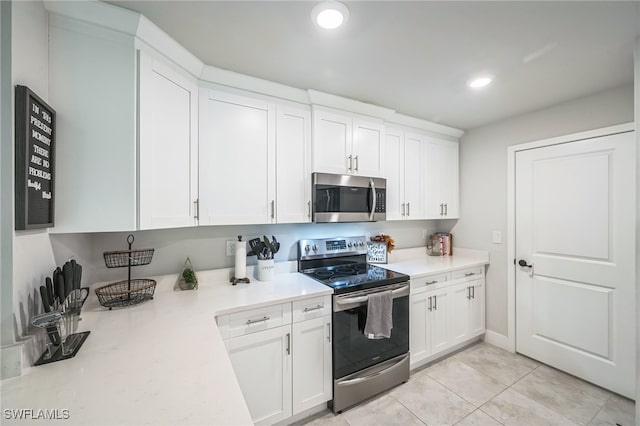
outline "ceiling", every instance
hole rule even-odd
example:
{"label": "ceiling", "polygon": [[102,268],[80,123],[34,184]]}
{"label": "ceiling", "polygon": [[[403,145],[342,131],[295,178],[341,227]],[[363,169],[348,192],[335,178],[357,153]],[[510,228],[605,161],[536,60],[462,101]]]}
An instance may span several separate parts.
{"label": "ceiling", "polygon": [[[346,26],[332,32],[312,25],[310,14],[316,1],[108,1],[113,4],[142,13],[206,64],[303,89],[313,89],[394,109],[398,112],[466,130],[496,121],[632,82],[634,41],[639,36],[640,2],[542,1],[487,2],[483,1],[346,1],[350,16]],[[470,90],[465,83],[478,72],[495,75],[494,84],[482,90]]]}

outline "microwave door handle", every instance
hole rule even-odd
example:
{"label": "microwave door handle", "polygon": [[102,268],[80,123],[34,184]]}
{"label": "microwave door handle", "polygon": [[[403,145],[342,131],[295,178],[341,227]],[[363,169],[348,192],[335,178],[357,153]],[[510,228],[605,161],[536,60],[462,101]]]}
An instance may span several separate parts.
{"label": "microwave door handle", "polygon": [[377,197],[375,185],[373,178],[370,178],[370,185],[372,193],[372,203],[371,210],[369,218],[370,221],[373,221],[377,200]]}

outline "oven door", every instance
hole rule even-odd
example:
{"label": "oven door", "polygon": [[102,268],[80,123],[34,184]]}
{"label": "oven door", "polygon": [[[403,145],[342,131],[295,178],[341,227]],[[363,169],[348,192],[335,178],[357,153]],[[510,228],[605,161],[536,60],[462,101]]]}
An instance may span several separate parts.
{"label": "oven door", "polygon": [[312,177],[313,185],[313,222],[345,222],[368,221],[378,221],[386,219],[386,179],[380,178],[372,178],[360,176],[340,175],[321,173],[313,173]]}
{"label": "oven door", "polygon": [[[409,349],[409,283],[405,282],[361,291],[338,295],[334,295],[333,304],[333,378],[337,379],[403,354],[407,353]],[[387,290],[393,290],[393,326],[390,339],[368,339],[363,333],[367,315],[367,306],[368,294]]]}

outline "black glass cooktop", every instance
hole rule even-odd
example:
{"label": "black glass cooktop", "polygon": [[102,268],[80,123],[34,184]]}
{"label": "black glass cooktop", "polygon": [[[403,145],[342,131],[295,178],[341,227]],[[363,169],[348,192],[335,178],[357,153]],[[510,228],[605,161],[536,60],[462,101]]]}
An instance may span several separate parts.
{"label": "black glass cooktop", "polygon": [[385,269],[381,267],[365,263],[349,263],[340,265],[320,267],[301,271],[302,273],[334,289],[334,293],[338,294],[386,285],[408,281],[410,277],[404,274]]}

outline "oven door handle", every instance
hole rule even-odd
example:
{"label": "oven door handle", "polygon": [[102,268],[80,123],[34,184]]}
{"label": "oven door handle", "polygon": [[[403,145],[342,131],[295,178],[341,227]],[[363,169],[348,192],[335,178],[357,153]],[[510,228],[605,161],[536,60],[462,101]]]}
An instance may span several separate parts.
{"label": "oven door handle", "polygon": [[[362,296],[350,298],[342,299],[337,298],[336,303],[340,305],[359,303],[368,301],[368,295]],[[403,287],[392,290],[392,296],[394,299],[408,294],[409,286],[403,286]],[[371,294],[378,293],[375,292]]]}
{"label": "oven door handle", "polygon": [[377,197],[375,185],[373,178],[369,178],[372,195],[372,203],[371,210],[369,218],[370,221],[373,221],[374,214],[376,209]]}
{"label": "oven door handle", "polygon": [[347,386],[352,385],[370,380],[385,373],[394,368],[399,364],[403,362],[408,355],[399,360],[394,362],[390,365],[382,370],[369,375],[348,380],[342,381],[337,385],[341,386]]}

